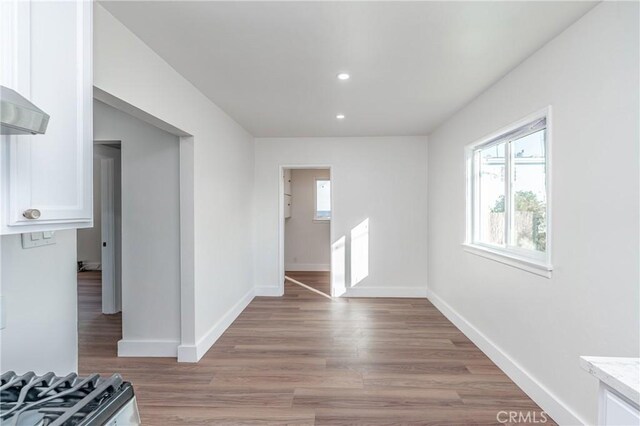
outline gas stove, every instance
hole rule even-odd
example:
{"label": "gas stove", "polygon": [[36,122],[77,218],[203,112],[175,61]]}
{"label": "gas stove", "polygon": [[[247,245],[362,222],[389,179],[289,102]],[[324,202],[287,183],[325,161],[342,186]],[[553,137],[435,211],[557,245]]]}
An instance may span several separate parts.
{"label": "gas stove", "polygon": [[80,377],[73,373],[61,378],[50,373],[39,376],[30,371],[20,376],[9,370],[0,377],[0,425],[5,426],[56,426],[139,425],[140,421],[132,385],[117,374],[104,378],[96,374]]}

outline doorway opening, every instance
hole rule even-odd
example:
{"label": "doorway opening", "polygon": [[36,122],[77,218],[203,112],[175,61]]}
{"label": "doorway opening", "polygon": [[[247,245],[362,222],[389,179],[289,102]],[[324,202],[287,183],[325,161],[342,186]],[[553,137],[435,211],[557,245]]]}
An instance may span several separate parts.
{"label": "doorway opening", "polygon": [[331,172],[329,167],[312,167],[298,166],[296,167],[282,167],[281,172],[282,219],[281,226],[283,246],[282,260],[283,280],[289,285],[296,285],[314,293],[330,298],[332,294],[331,281],[331,236],[332,202]]}
{"label": "doorway opening", "polygon": [[121,208],[121,145],[119,140],[94,140],[93,155],[93,205],[94,227],[77,230],[77,246],[78,278],[77,283],[79,362],[79,368],[85,368],[86,354],[115,354],[117,345],[122,336],[122,303]]}
{"label": "doorway opening", "polygon": [[82,277],[93,282],[100,276],[100,297],[101,313],[106,314],[116,314],[122,310],[121,263],[121,152],[120,141],[103,140],[94,142],[93,181],[94,207],[94,228],[78,229],[77,236],[78,270],[80,274],[87,273]]}
{"label": "doorway opening", "polygon": [[188,170],[182,167],[190,158],[182,153],[189,142],[178,136],[111,105],[95,99],[93,107],[94,117],[94,228],[78,231],[77,259],[79,268],[78,289],[79,356],[84,361],[95,353],[88,349],[98,343],[106,355],[176,357],[182,337],[181,275],[183,271],[183,239],[189,236],[187,226],[189,208],[182,210],[182,201],[188,202],[190,182],[187,176],[183,179],[182,172]]}

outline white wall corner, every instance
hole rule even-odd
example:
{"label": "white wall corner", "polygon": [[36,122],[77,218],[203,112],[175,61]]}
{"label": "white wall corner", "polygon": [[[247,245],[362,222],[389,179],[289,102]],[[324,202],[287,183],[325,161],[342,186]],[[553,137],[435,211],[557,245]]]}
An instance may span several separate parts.
{"label": "white wall corner", "polygon": [[465,318],[431,290],[427,290],[427,296],[430,302],[486,355],[537,404],[559,424],[575,425],[580,424],[589,424],[581,418],[569,407],[500,348]]}
{"label": "white wall corner", "polygon": [[136,340],[125,340],[123,339],[118,341],[118,357],[176,357],[179,343],[178,341],[161,340],[162,341]]}
{"label": "white wall corner", "polygon": [[250,289],[236,304],[197,341],[195,345],[180,345],[177,350],[178,362],[198,362],[211,347],[242,312],[249,304],[255,296],[255,289]]}
{"label": "white wall corner", "polygon": [[198,361],[196,345],[179,345],[177,349],[177,358],[178,362],[190,362],[194,363]]}

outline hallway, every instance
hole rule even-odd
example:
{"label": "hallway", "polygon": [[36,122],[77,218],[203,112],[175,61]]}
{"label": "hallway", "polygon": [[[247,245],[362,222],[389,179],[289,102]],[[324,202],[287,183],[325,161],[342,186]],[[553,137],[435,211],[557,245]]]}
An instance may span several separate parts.
{"label": "hallway", "polygon": [[[399,424],[495,424],[497,412],[519,410],[540,413],[540,408],[425,299],[328,299],[291,283],[285,283],[285,296],[281,298],[257,297],[197,364],[179,364],[171,358],[116,358],[116,344],[120,336],[120,314],[109,316],[100,314],[100,275],[94,271],[78,275],[80,374],[119,372],[134,385],[144,425],[199,424]],[[323,289],[328,287],[328,275],[324,273],[287,273],[293,278]]]}

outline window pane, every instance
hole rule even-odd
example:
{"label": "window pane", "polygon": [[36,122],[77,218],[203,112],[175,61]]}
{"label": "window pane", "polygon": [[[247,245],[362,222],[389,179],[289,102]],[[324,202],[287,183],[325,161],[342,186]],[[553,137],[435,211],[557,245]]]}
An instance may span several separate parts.
{"label": "window pane", "polygon": [[511,150],[513,158],[513,177],[512,188],[514,199],[514,214],[512,220],[512,232],[511,243],[517,247],[545,252],[546,248],[546,174],[545,151],[545,129],[511,142]]}
{"label": "window pane", "polygon": [[316,180],[316,219],[331,219],[331,207],[330,184],[330,180]]}
{"label": "window pane", "polygon": [[505,239],[505,142],[478,151],[478,175],[479,179],[477,204],[478,210],[478,235],[480,242],[497,245],[504,245]]}

